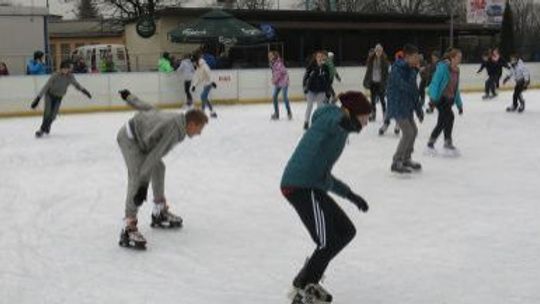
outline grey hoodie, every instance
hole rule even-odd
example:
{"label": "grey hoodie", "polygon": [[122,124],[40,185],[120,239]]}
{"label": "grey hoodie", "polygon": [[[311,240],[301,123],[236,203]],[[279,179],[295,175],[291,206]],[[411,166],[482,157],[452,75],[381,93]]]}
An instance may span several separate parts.
{"label": "grey hoodie", "polygon": [[135,95],[130,95],[127,99],[128,104],[140,111],[128,122],[129,130],[141,152],[146,155],[144,162],[140,170],[140,175],[143,181],[149,181],[153,169],[161,160],[174,146],[183,141],[186,135],[186,122],[184,113],[176,113],[162,112],[151,105],[139,100]]}

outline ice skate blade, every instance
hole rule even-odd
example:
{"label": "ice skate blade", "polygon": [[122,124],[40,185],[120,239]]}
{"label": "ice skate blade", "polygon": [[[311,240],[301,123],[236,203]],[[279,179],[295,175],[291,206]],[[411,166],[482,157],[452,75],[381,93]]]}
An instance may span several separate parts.
{"label": "ice skate blade", "polygon": [[172,223],[169,222],[165,223],[152,223],[150,224],[151,228],[166,229],[179,229],[183,227],[183,222],[176,223]]}
{"label": "ice skate blade", "polygon": [[130,249],[143,251],[147,249],[146,247],[146,243],[142,244],[143,243],[127,242],[123,241],[119,241],[119,246],[125,248]]}

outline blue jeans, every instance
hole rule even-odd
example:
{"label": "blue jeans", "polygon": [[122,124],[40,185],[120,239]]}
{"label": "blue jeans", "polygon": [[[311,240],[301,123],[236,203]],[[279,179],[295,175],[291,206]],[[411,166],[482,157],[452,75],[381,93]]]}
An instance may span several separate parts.
{"label": "blue jeans", "polygon": [[212,88],[212,84],[204,86],[204,87],[200,97],[201,97],[202,105],[202,110],[204,111],[207,105],[211,112],[212,110],[213,112],[213,107],[209,99],[208,98],[210,91]]}
{"label": "blue jeans", "polygon": [[283,99],[288,114],[291,114],[291,111],[288,98],[288,86],[283,87],[279,87],[275,86],[274,88],[273,97],[274,112],[278,117],[279,115],[278,102],[278,96],[280,92],[281,90],[282,92]]}

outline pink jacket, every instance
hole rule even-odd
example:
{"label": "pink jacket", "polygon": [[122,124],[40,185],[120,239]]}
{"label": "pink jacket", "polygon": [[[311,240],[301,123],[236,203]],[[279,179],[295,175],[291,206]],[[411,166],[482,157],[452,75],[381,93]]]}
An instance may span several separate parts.
{"label": "pink jacket", "polygon": [[283,63],[283,61],[279,58],[278,58],[271,63],[272,75],[272,82],[275,86],[280,87],[285,87],[289,85],[289,78],[287,70]]}

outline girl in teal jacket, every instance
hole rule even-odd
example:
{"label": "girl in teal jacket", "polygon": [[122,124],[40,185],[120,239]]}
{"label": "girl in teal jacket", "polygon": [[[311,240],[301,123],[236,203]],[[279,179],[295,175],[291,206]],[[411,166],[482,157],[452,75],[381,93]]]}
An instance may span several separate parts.
{"label": "girl in teal jacket", "polygon": [[371,105],[361,92],[348,92],[339,96],[342,106],[341,108],[334,105],[324,105],[315,111],[312,121],[312,126],[307,129],[286,166],[281,183],[282,192],[295,210],[306,227],[317,246],[314,252],[293,281],[293,290],[291,295],[294,299],[292,303],[304,303],[305,298],[312,297],[318,302],[332,302],[332,297],[319,283],[329,263],[353,238],[356,232],[354,225],[343,211],[326,192],[332,192],[349,200],[365,213],[369,209],[365,200],[351,190],[349,186],[335,177],[332,173],[332,169],[343,151],[350,133],[357,133],[367,125],[369,116],[371,112]]}
{"label": "girl in teal jacket", "polygon": [[434,75],[428,90],[429,95],[438,111],[438,120],[436,125],[428,142],[428,148],[434,149],[434,145],[440,134],[444,131],[445,142],[444,145],[445,149],[455,150],[452,139],[452,134],[454,122],[454,114],[452,108],[454,104],[457,106],[459,114],[462,115],[463,111],[463,106],[459,86],[459,65],[461,62],[462,54],[459,49],[450,49],[445,55],[444,60],[438,64]]}

